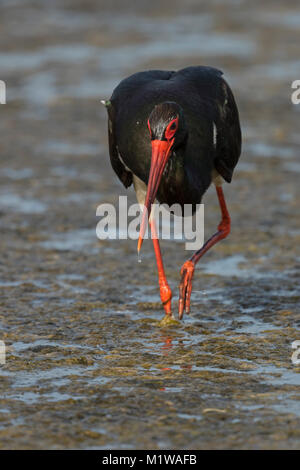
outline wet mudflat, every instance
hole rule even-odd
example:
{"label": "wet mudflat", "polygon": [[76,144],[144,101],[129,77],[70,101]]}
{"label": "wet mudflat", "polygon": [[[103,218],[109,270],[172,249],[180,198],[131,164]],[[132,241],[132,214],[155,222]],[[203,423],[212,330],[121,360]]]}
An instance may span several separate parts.
{"label": "wet mudflat", "polygon": [[[7,83],[7,104],[0,107],[0,224],[1,228],[0,295],[0,339],[6,343],[6,364],[0,366],[0,448],[125,448],[215,448],[300,448],[300,367],[292,364],[292,342],[300,339],[299,323],[300,237],[299,198],[299,106],[290,103],[291,82],[299,77],[298,43],[300,10],[296,2],[230,2],[173,2],[174,16],[170,13],[169,2],[141,2],[135,11],[119,1],[109,7],[93,1],[61,1],[47,6],[28,1],[2,2],[1,11],[0,79]],[[99,241],[96,237],[96,207],[103,202],[117,203],[119,194],[126,194],[109,166],[105,110],[101,108],[99,98],[107,98],[120,79],[138,70],[149,68],[175,69],[202,62],[223,69],[235,93],[240,110],[244,141],[243,153],[231,185],[224,188],[232,218],[232,234],[204,257],[195,274],[191,315],[179,324],[163,328],[158,325],[163,316],[157,287],[156,267],[150,240],[143,244],[142,263],[137,262],[135,240]],[[184,250],[184,243],[162,241],[167,275],[173,290],[176,314],[180,265],[191,255]],[[219,210],[213,188],[205,195],[205,237],[211,236],[219,221]],[[129,201],[136,201],[131,189]]]}

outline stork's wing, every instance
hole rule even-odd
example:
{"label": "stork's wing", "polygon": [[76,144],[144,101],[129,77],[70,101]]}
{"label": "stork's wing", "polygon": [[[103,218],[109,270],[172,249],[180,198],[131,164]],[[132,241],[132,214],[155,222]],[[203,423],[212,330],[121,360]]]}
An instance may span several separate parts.
{"label": "stork's wing", "polygon": [[229,86],[222,76],[224,74],[219,70],[211,67],[199,66],[195,67],[190,67],[180,70],[177,74],[183,76],[185,81],[193,88],[201,100],[208,102],[212,105],[207,108],[211,114],[210,116],[214,123],[217,129],[216,144],[216,154],[214,162],[215,167],[221,176],[228,182],[231,182],[233,171],[239,159],[241,152],[241,132],[238,111],[233,94]]}
{"label": "stork's wing", "polygon": [[117,115],[120,108],[126,106],[127,97],[128,99],[135,93],[138,88],[143,86],[148,82],[155,80],[167,80],[176,72],[155,70],[149,70],[151,71],[139,72],[121,81],[119,85],[115,89],[110,100],[107,103],[108,118],[109,120],[108,125],[109,149],[111,164],[115,172],[126,188],[132,184],[132,173],[126,169],[124,164],[120,158],[115,130],[116,126]]}
{"label": "stork's wing", "polygon": [[233,94],[229,86],[223,78],[220,93],[220,97],[217,103],[218,109],[218,113],[216,125],[217,129],[215,167],[219,173],[226,181],[230,183],[232,178],[233,172],[241,154],[241,133],[238,110],[235,101]]}
{"label": "stork's wing", "polygon": [[121,160],[119,154],[115,134],[115,110],[113,105],[109,100],[106,105],[107,110],[108,114],[108,129],[109,151],[111,164],[113,169],[117,175],[120,180],[126,188],[130,186],[133,180],[131,172],[126,169],[124,164]]}

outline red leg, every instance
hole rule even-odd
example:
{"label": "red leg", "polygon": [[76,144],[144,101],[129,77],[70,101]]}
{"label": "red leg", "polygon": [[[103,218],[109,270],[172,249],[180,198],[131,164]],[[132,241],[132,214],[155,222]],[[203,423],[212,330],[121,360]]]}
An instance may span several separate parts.
{"label": "red leg", "polygon": [[214,245],[219,241],[227,237],[230,231],[230,217],[226,205],[223,191],[221,186],[216,186],[216,189],[221,210],[222,219],[218,227],[218,231],[204,244],[202,248],[195,252],[191,258],[184,263],[181,269],[181,280],[179,288],[179,319],[182,318],[184,311],[188,314],[190,310],[190,299],[192,288],[192,280],[196,263],[197,263],[202,256]]}
{"label": "red leg", "polygon": [[157,262],[159,283],[161,301],[162,301],[165,311],[166,315],[172,316],[171,307],[172,292],[169,286],[165,275],[162,257],[158,238],[156,230],[155,220],[150,218],[150,223],[152,238],[153,243]]}

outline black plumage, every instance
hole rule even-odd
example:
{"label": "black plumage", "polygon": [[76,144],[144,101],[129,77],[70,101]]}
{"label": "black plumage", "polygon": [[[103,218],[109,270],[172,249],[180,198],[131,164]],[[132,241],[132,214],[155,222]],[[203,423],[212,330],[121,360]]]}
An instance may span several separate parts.
{"label": "black plumage", "polygon": [[109,144],[112,167],[126,188],[132,183],[132,176],[125,166],[147,184],[151,160],[151,142],[147,125],[148,119],[155,106],[165,102],[173,102],[180,106],[186,126],[186,135],[179,145],[174,147],[161,181],[157,196],[159,202],[171,205],[176,202],[182,205],[186,203],[196,204],[201,202],[201,198],[211,182],[213,167],[229,184],[241,152],[241,134],[238,110],[230,87],[222,77],[223,73],[215,68],[203,66],[196,66],[183,69],[177,72],[156,70],[137,73],[123,80],[115,89],[108,103],[109,125]]}
{"label": "black plumage", "polygon": [[184,312],[189,313],[192,282],[195,267],[200,258],[215,244],[229,235],[231,225],[222,187],[223,180],[230,183],[241,152],[241,133],[238,110],[231,89],[222,76],[222,72],[212,67],[198,66],[182,69],[177,72],[155,70],[137,73],[123,80],[115,89],[110,100],[105,102],[109,116],[109,147],[112,167],[126,188],[134,182],[140,204],[145,203],[137,248],[140,252],[147,223],[150,224],[153,244],[157,262],[160,292],[167,319],[172,318],[171,302],[172,294],[165,275],[159,242],[156,235],[156,224],[154,218],[149,217],[152,205],[155,200],[168,205],[180,204],[183,211],[185,204],[192,204],[194,210],[201,201],[203,195],[213,180],[215,185],[221,211],[221,221],[215,234],[182,265],[178,309],[180,320]]}

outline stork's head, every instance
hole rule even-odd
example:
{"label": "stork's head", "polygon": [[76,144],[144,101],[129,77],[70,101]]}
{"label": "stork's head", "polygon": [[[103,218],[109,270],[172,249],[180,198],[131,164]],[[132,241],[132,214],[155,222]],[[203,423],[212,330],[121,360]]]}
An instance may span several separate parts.
{"label": "stork's head", "polygon": [[181,144],[187,135],[182,108],[176,102],[164,102],[155,106],[148,119],[148,126],[152,149],[152,154],[148,185],[141,225],[138,243],[138,252],[140,251],[148,220],[150,216],[151,208],[156,196],[165,166],[172,153],[172,150]]}
{"label": "stork's head", "polygon": [[177,141],[178,137],[182,139],[185,126],[183,112],[182,108],[178,104],[174,102],[163,102],[163,103],[156,105],[150,114],[148,120],[148,126],[150,134],[151,141],[159,140],[160,141],[166,141],[170,143]]}

